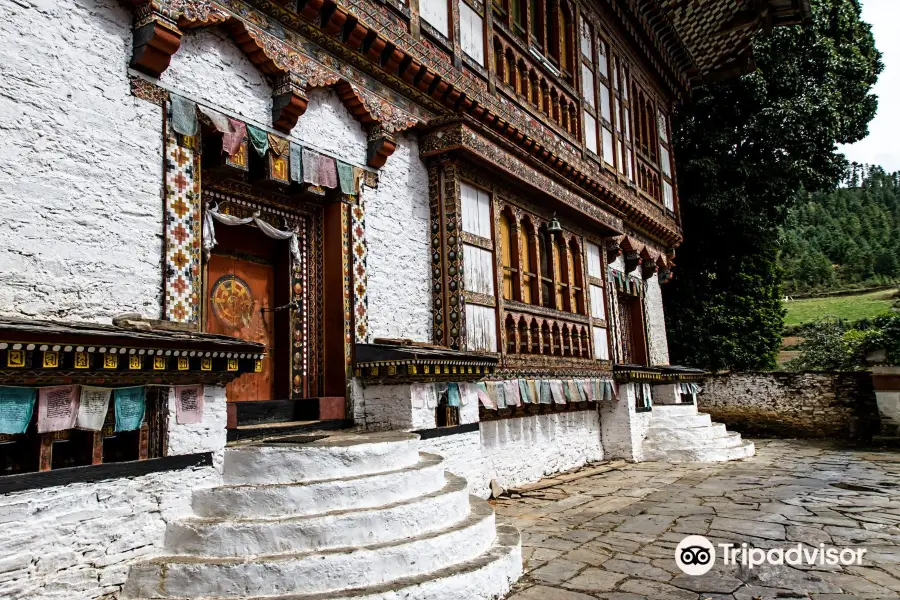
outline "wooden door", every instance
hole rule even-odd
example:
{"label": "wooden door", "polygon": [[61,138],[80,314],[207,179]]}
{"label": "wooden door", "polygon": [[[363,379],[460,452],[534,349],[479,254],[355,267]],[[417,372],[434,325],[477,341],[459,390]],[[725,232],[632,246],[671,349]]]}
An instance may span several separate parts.
{"label": "wooden door", "polygon": [[262,364],[262,372],[245,374],[226,385],[226,397],[229,402],[274,399],[274,332],[275,313],[264,311],[275,307],[275,286],[274,269],[272,265],[226,255],[213,254],[208,263],[208,287],[205,331],[239,338],[264,344],[269,354]]}

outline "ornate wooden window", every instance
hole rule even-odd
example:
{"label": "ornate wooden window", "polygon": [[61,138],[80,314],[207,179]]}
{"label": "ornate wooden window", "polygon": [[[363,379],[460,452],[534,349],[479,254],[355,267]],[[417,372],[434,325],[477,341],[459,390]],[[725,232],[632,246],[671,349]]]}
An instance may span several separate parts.
{"label": "ornate wooden window", "polygon": [[524,217],[521,222],[521,230],[523,233],[522,266],[522,302],[530,304],[535,304],[538,297],[537,284],[537,275],[534,267],[537,263],[536,255],[537,247],[533,223],[529,217]]}
{"label": "ornate wooden window", "polygon": [[501,259],[503,282],[503,299],[521,301],[521,296],[520,292],[521,286],[520,270],[518,268],[519,257],[518,240],[518,229],[514,224],[514,218],[511,218],[508,211],[502,211],[499,220],[499,240],[501,251]]}
{"label": "ornate wooden window", "polygon": [[674,180],[674,173],[670,151],[670,145],[668,129],[668,118],[662,110],[657,110],[657,121],[659,137],[660,160],[663,177],[662,181],[663,201],[665,208],[671,211],[675,211],[675,197],[673,184]]}
{"label": "ornate wooden window", "polygon": [[470,58],[479,65],[485,66],[485,43],[484,22],[482,17],[471,7],[467,4],[465,0],[459,0],[460,40],[460,44],[463,51]]}
{"label": "ornate wooden window", "polygon": [[487,191],[463,182],[461,189],[462,227],[465,297],[466,337],[468,350],[494,352],[498,352],[494,259],[495,250],[492,225],[491,198]]}
{"label": "ornate wooden window", "polygon": [[556,308],[553,278],[554,269],[553,258],[553,249],[551,237],[547,231],[546,225],[542,225],[538,232],[538,245],[541,291],[541,305],[550,308]]}
{"label": "ornate wooden window", "polygon": [[587,241],[586,246],[588,285],[588,293],[590,300],[590,309],[589,314],[591,326],[591,332],[595,358],[599,360],[609,360],[610,356],[605,297],[605,288],[603,252],[598,244]]}
{"label": "ornate wooden window", "polygon": [[448,0],[429,0],[420,3],[420,14],[422,19],[435,31],[440,34],[445,38],[450,38],[450,32],[449,5]]}

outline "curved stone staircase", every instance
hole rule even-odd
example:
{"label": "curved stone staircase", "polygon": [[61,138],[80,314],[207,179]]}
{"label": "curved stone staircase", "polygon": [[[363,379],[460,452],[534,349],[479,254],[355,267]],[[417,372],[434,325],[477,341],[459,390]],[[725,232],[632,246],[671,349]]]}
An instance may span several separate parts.
{"label": "curved stone staircase", "polygon": [[719,462],[747,458],[755,455],[755,447],[753,443],[742,439],[739,433],[728,432],[723,424],[712,423],[710,416],[699,412],[695,404],[657,405],[653,406],[649,432],[643,443],[643,459],[649,461],[686,462]]}
{"label": "curved stone staircase", "polygon": [[418,452],[418,436],[401,432],[365,435],[339,435],[307,443],[276,442],[227,448],[224,460],[224,486],[193,491],[194,518],[168,524],[164,546],[171,554],[131,567],[121,599],[153,599],[412,600],[484,600],[502,597],[523,572],[519,531],[510,526],[496,524],[491,505],[467,493],[466,480],[445,472],[441,456]]}

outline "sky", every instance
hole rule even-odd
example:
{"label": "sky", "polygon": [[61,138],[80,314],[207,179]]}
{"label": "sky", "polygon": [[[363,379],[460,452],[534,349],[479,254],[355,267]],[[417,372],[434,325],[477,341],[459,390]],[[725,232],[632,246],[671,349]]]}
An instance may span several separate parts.
{"label": "sky", "polygon": [[888,172],[900,171],[900,146],[897,142],[897,136],[900,132],[900,113],[897,109],[900,104],[900,35],[897,31],[897,23],[900,18],[900,0],[862,0],[862,15],[864,20],[872,25],[876,46],[882,53],[882,61],[885,67],[873,91],[879,98],[878,112],[869,125],[869,136],[861,141],[840,148],[851,162],[880,165]]}

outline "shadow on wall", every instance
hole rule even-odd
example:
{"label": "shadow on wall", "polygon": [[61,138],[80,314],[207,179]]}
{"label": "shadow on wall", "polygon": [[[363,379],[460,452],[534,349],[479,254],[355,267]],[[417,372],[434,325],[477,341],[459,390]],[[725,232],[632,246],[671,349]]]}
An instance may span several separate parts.
{"label": "shadow on wall", "polygon": [[880,420],[871,375],[867,372],[749,372],[715,374],[707,379],[698,400],[701,411],[710,414],[713,419],[744,435],[770,437],[807,438],[825,438],[867,443],[879,432]]}

